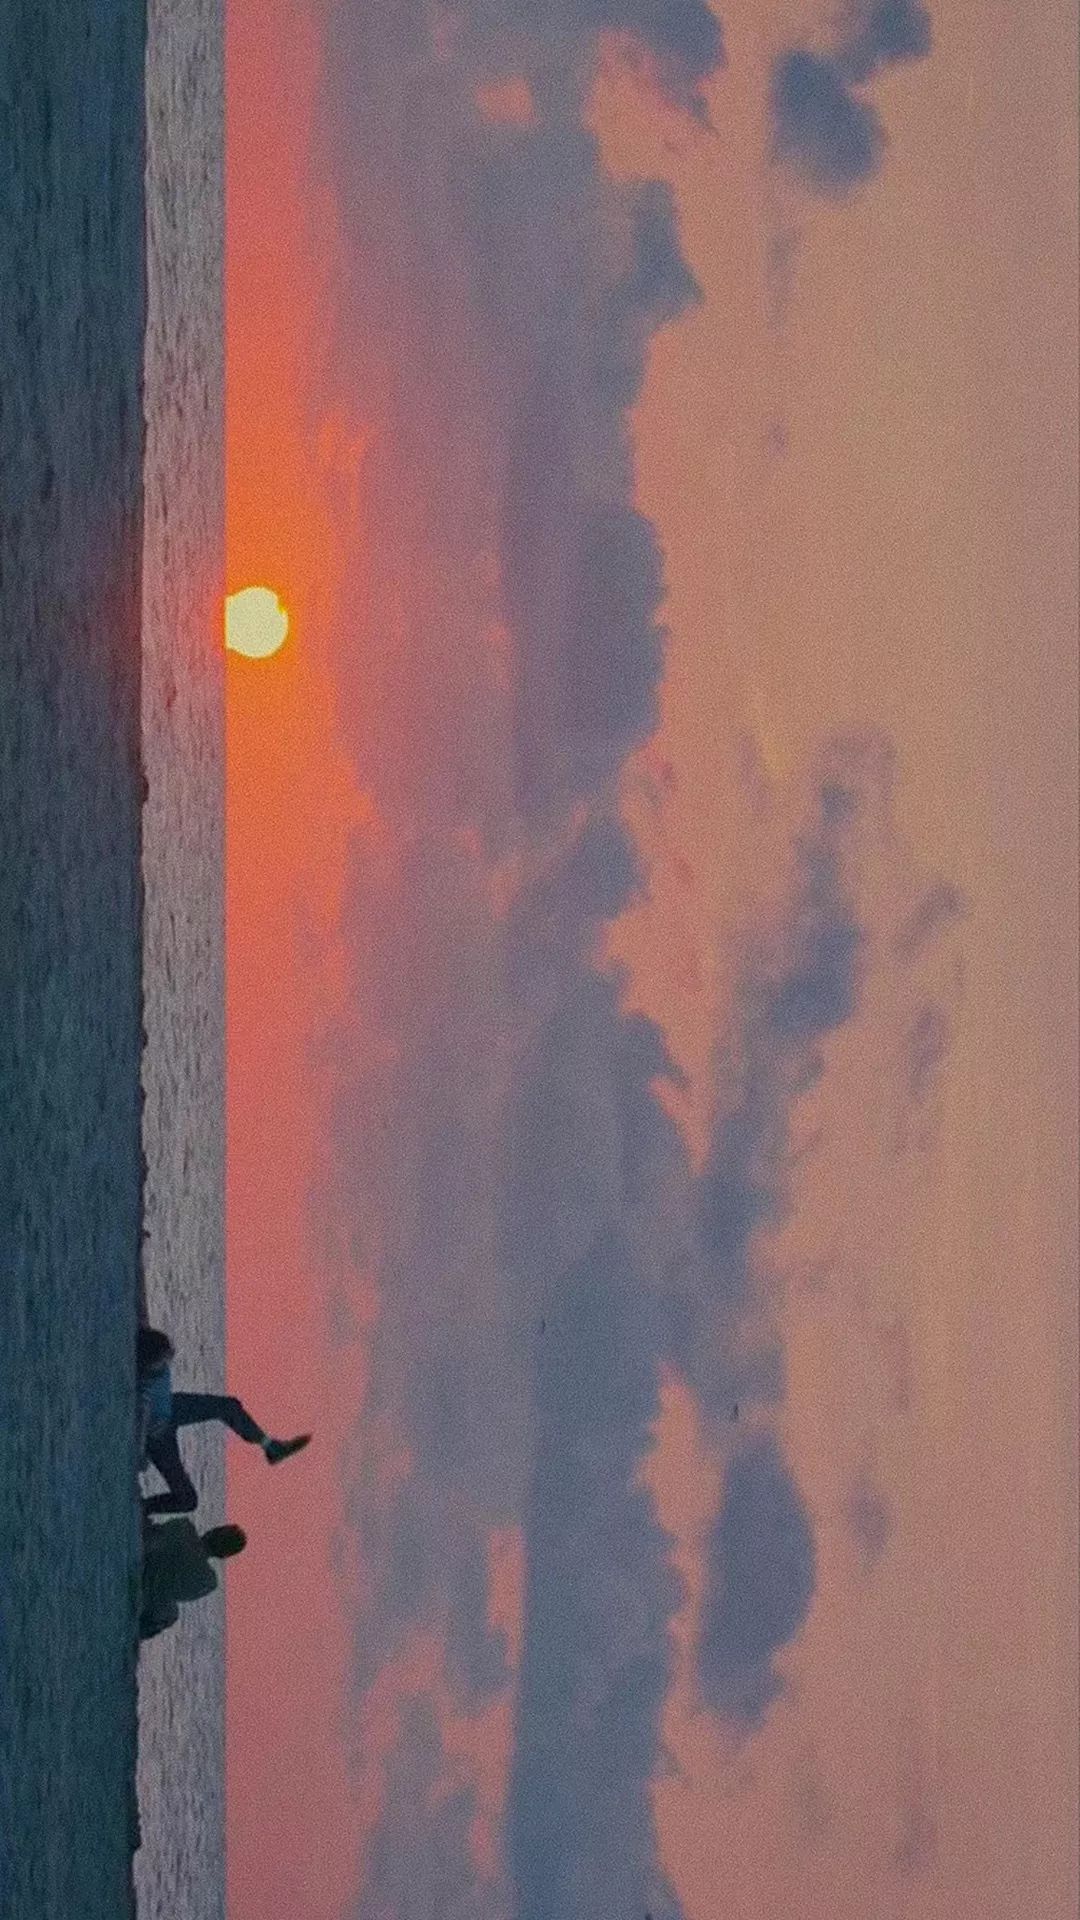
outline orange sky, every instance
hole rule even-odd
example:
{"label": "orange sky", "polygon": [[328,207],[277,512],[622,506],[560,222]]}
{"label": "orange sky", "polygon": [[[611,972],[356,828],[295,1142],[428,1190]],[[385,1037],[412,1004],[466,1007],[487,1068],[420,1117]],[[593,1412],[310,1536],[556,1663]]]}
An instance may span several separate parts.
{"label": "orange sky", "polygon": [[[818,1529],[822,1596],[788,1661],[793,1691],[743,1757],[732,1762],[678,1676],[665,1727],[683,1771],[656,1798],[666,1859],[692,1920],[762,1915],[1063,1920],[1075,1895],[1075,1574],[1075,1201],[1070,1182],[1075,1080],[1075,803],[1074,509],[1075,319],[1059,295],[1075,256],[1070,58],[1063,8],[1030,27],[1006,8],[938,5],[934,56],[881,84],[892,144],[881,178],[843,208],[811,206],[763,168],[762,73],[783,17],[749,5],[724,12],[730,67],[712,91],[715,143],[687,133],[615,82],[597,94],[597,119],[613,169],[667,174],[677,191],[685,249],[707,302],[657,341],[636,422],[640,500],[665,542],[672,639],[661,732],[648,754],[674,771],[662,845],[637,821],[656,866],[655,903],[618,932],[641,999],[700,1070],[728,975],[732,920],[780,843],[786,795],[827,733],[868,723],[889,731],[900,755],[892,837],[876,849],[883,949],[903,890],[934,871],[963,887],[971,911],[910,973],[886,963],[865,1020],[839,1041],[826,1143],[801,1185],[798,1256],[808,1273],[829,1256],[827,1281],[793,1288],[784,1316],[789,1369],[783,1435]],[[357,1327],[332,1339],[324,1301],[348,1258],[313,1227],[307,1197],[327,1120],[318,1038],[344,992],[337,935],[348,836],[381,831],[336,742],[328,641],[364,451],[353,395],[320,434],[308,421],[306,377],[329,326],[338,248],[332,205],[309,169],[317,10],[299,0],[235,0],[228,10],[227,585],[272,584],[291,610],[291,640],[273,663],[228,662],[228,1351],[230,1384],[276,1432],[316,1426],[311,1453],[272,1475],[244,1449],[229,1450],[230,1508],[252,1540],[228,1579],[229,1914],[236,1920],[342,1916],[377,1791],[378,1726],[349,1723],[346,1621],[332,1567],[342,1455],[363,1390],[364,1276],[347,1276]],[[925,1146],[896,1154],[895,1048],[920,993],[948,990],[962,963],[962,1009]],[[722,1463],[705,1457],[686,1395],[669,1386],[653,1476],[691,1581]],[[895,1514],[886,1563],[866,1580],[840,1520],[846,1486],[869,1465]],[[766,299],[768,241],[794,223],[802,238],[788,310],[778,327]],[[496,1813],[510,1732],[505,1719],[461,1732]],[[748,742],[773,805],[751,821],[743,798]],[[891,1865],[907,1818],[921,1871]],[[775,422],[786,425],[787,455],[769,451]],[[493,1582],[512,1614],[515,1577]]]}
{"label": "orange sky", "polygon": [[[682,778],[683,798],[667,839],[695,859],[701,890],[685,936],[705,949],[723,923],[726,861],[708,853],[731,836],[734,804],[722,781],[702,781],[704,726],[754,737],[769,776],[790,779],[825,731],[884,724],[899,750],[896,834],[967,893],[962,1013],[933,1146],[899,1167],[886,1156],[881,1047],[894,1004],[849,1063],[849,1124],[838,1115],[822,1199],[804,1198],[808,1234],[847,1245],[828,1290],[790,1303],[785,1437],[836,1567],[833,1603],[818,1602],[795,1658],[801,1709],[775,1717],[722,1821],[708,1817],[724,1778],[701,1758],[700,1791],[665,1789],[670,1843],[696,1884],[702,1920],[721,1881],[729,1920],[767,1912],[1065,1916],[1076,1904],[1076,1185],[1076,314],[1062,294],[1075,270],[1073,57],[1062,12],[1021,24],[1005,8],[935,7],[935,54],[881,87],[892,147],[880,179],[843,210],[761,189],[761,52],[775,43],[755,7],[726,10],[730,71],[716,92],[723,165],[691,141],[674,165],[687,255],[707,294],[704,309],[659,342],[638,423],[640,499],[665,532],[674,630],[664,731],[657,745]],[[840,1464],[857,1460],[871,1439],[899,1523],[886,1578],[869,1594],[852,1578],[836,1528]],[[936,1839],[931,1870],[912,1879],[883,1871],[890,1811],[906,1771]],[[794,218],[803,234],[789,316],[779,331],[768,324],[764,254],[770,235]],[[611,163],[653,171],[665,158],[624,95],[600,113]],[[890,1417],[881,1330],[899,1320],[910,1339],[917,1382],[914,1417]],[[686,1022],[651,960],[649,915],[626,937],[649,1010]],[[769,454],[766,429],[778,417],[787,424],[787,457]],[[808,1803],[830,1818],[806,1839]]]}
{"label": "orange sky", "polygon": [[328,500],[327,452],[312,446],[303,411],[305,357],[316,329],[331,256],[312,248],[311,185],[304,164],[314,53],[306,8],[227,9],[227,589],[271,583],[291,611],[291,638],[271,664],[228,658],[227,709],[228,1354],[230,1378],[275,1432],[318,1429],[301,1476],[291,1464],[272,1478],[241,1451],[229,1458],[230,1511],[241,1512],[252,1543],[228,1588],[228,1848],[230,1913],[252,1917],[286,1911],[297,1920],[327,1920],[341,1912],[356,1872],[347,1836],[356,1826],[353,1791],[346,1783],[339,1727],[348,1647],[326,1556],[335,1521],[334,1468],[349,1410],[362,1388],[355,1351],[339,1357],[326,1347],[320,1281],[311,1253],[304,1197],[320,1134],[319,1078],[309,1061],[320,1007],[334,992],[335,934],[344,833],[362,801],[333,755],[329,690],[311,644],[332,602],[336,532]]}

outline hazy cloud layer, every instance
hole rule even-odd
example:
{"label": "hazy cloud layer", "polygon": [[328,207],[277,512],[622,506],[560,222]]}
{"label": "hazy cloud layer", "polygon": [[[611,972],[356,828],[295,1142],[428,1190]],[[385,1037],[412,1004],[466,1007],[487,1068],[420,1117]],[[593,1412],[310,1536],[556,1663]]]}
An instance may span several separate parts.
{"label": "hazy cloud layer", "polygon": [[771,97],[775,157],[793,168],[813,190],[827,197],[842,198],[872,176],[880,165],[885,145],[885,132],[874,106],[860,93],[886,65],[925,57],[931,49],[930,19],[926,9],[910,0],[878,0],[878,4],[857,7],[847,30],[832,54],[797,47],[779,57],[773,69]]}
{"label": "hazy cloud layer", "polygon": [[[506,1645],[487,1625],[486,1546],[493,1525],[522,1527],[528,1574],[518,1753],[506,1826],[504,1882],[482,1888],[468,1848],[469,1802],[435,1789],[455,1776],[434,1714],[407,1717],[384,1760],[386,1799],[363,1901],[469,1915],[491,1897],[517,1912],[592,1917],[613,1881],[661,1915],[676,1911],[658,1868],[648,1797],[677,1591],[649,1499],[631,1485],[655,1409],[660,1337],[628,1211],[646,1209],[652,1161],[682,1158],[653,1083],[671,1068],[658,1030],[621,1009],[619,983],[596,972],[598,931],[643,885],[638,856],[617,813],[616,779],[629,751],[652,731],[663,659],[662,558],[653,528],[635,509],[624,411],[639,391],[650,334],[701,296],[680,254],[671,197],[659,183],[610,183],[579,117],[598,27],[631,33],[669,98],[691,99],[721,49],[712,14],[693,6],[583,15],[552,9],[541,30],[507,10],[478,11],[452,46],[431,43],[415,14],[339,14],[327,72],[334,114],[322,137],[346,231],[348,327],[330,356],[329,381],[361,395],[369,450],[349,603],[366,611],[339,673],[343,720],[378,823],[357,845],[344,915],[363,1034],[337,1065],[338,1161],[327,1196],[353,1257],[379,1284],[368,1391],[345,1493],[362,1582],[355,1636],[356,1711],[417,1628],[441,1637],[444,1685],[459,1709],[473,1711],[506,1689]],[[480,86],[516,76],[532,106],[521,122],[492,123],[475,105]]]}
{"label": "hazy cloud layer", "polygon": [[[654,727],[665,655],[663,558],[654,528],[635,508],[626,412],[639,390],[650,336],[701,297],[680,252],[672,198],[658,182],[610,182],[580,113],[603,34],[628,35],[665,96],[700,114],[700,84],[722,56],[719,29],[705,7],[478,7],[435,25],[411,7],[337,10],[328,45],[322,154],[343,223],[342,328],[325,359],[326,395],[355,392],[367,449],[336,669],[343,731],[373,808],[354,845],[343,917],[357,1027],[334,1041],[336,1160],[316,1205],[378,1293],[363,1414],[346,1469],[346,1520],[358,1564],[353,1676],[359,1725],[371,1690],[421,1631],[443,1648],[440,1685],[459,1711],[474,1712],[508,1691],[508,1646],[487,1621],[486,1556],[492,1527],[520,1528],[527,1572],[518,1725],[501,1879],[484,1883],[470,1851],[475,1799],[446,1751],[432,1697],[415,1702],[384,1752],[385,1800],[360,1911],[597,1920],[616,1908],[677,1920],[677,1901],[659,1869],[650,1798],[679,1588],[649,1495],[639,1486],[663,1363],[681,1368],[718,1434],[735,1398],[764,1417],[784,1391],[783,1351],[768,1319],[767,1235],[792,1203],[789,1132],[794,1105],[824,1067],[826,1037],[856,1012],[865,945],[855,897],[871,780],[862,750],[844,742],[824,758],[794,838],[790,889],[746,957],[709,1161],[695,1178],[668,1105],[682,1085],[659,1028],[626,1006],[625,981],[601,964],[602,929],[646,885],[639,855],[618,812],[619,774]],[[736,1457],[715,1538],[699,1672],[704,1696],[742,1725],[759,1718],[776,1686],[772,1657],[802,1622],[813,1587],[813,1539],[786,1467],[767,1436]],[[495,120],[476,104],[479,88],[517,80],[531,112]],[[771,1559],[754,1558],[747,1515],[758,1511],[776,1545]],[[767,1625],[760,1645],[745,1624],[757,1608]]]}

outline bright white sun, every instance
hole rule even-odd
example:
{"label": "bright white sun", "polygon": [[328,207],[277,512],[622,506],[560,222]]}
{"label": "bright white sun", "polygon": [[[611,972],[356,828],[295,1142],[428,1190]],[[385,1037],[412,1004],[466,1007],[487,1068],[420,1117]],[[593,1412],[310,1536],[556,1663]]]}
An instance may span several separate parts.
{"label": "bright white sun", "polygon": [[253,586],[227,597],[225,613],[226,647],[252,658],[264,658],[276,652],[285,641],[289,625],[288,615],[273,590],[260,586]]}

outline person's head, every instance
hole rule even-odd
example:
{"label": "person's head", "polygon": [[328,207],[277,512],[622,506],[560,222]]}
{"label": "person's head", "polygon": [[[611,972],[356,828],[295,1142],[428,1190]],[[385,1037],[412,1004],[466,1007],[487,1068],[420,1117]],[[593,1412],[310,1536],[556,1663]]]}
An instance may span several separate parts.
{"label": "person's head", "polygon": [[136,1355],[139,1372],[154,1372],[169,1364],[174,1356],[174,1349],[170,1338],[163,1330],[147,1325],[140,1325],[138,1329]]}
{"label": "person's head", "polygon": [[246,1545],[247,1535],[238,1525],[227,1523],[207,1530],[201,1537],[203,1545],[212,1558],[224,1559],[240,1553]]}

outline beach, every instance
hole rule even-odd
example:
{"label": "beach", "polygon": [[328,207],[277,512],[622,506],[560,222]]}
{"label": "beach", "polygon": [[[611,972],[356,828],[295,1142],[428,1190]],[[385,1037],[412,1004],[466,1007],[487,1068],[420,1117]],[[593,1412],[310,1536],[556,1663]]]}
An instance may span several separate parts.
{"label": "beach", "polygon": [[[143,1122],[146,1169],[143,1265],[148,1313],[174,1340],[176,1387],[215,1392],[225,1385],[224,1117],[225,1081],[224,980],[224,508],[224,27],[223,0],[188,0],[181,10],[154,0],[149,9],[147,53],[147,267],[145,509],[142,597],[142,735],[148,790],[142,826],[145,888]],[[225,1610],[221,1591],[183,1613],[177,1627],[145,1644],[140,1654],[138,1783],[143,1839],[134,1868],[140,1920],[224,1920]],[[223,1430],[185,1431],[183,1453],[201,1497],[195,1523],[204,1529],[225,1519]]]}

